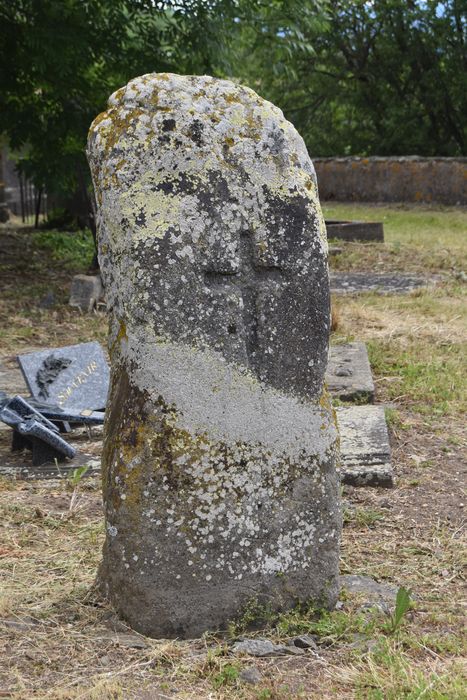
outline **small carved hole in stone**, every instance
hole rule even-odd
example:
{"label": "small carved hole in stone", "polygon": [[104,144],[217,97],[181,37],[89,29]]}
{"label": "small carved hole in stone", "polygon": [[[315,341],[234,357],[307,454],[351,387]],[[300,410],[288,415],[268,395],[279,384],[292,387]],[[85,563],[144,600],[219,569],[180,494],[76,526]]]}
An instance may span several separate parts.
{"label": "small carved hole in stone", "polygon": [[257,503],[258,510],[259,509],[262,507],[262,503]]}
{"label": "small carved hole in stone", "polygon": [[237,332],[237,328],[235,324],[232,324],[228,325],[228,331],[230,334],[234,334]]}

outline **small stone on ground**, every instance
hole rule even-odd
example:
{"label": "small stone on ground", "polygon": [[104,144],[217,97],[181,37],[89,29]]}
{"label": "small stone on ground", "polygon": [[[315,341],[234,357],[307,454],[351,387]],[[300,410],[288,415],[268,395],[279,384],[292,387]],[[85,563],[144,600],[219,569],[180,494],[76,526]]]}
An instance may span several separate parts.
{"label": "small stone on ground", "polygon": [[318,648],[314,636],[306,634],[292,638],[293,639],[289,640],[288,645],[292,645],[298,648],[304,649],[308,649],[317,650]]}
{"label": "small stone on ground", "polygon": [[258,683],[262,680],[262,676],[258,670],[254,667],[247,667],[241,671],[239,675],[239,679],[245,683],[249,684],[254,685]]}
{"label": "small stone on ground", "polygon": [[395,604],[397,593],[397,587],[390,584],[379,583],[370,577],[362,575],[344,575],[340,577],[341,587],[352,593],[359,593],[364,594],[367,600],[362,607],[380,607],[384,612],[389,613],[393,608]]}
{"label": "small stone on ground", "polygon": [[259,639],[247,639],[236,642],[232,647],[232,653],[243,654],[259,657],[265,657],[304,654],[303,650],[295,646],[290,646],[282,644],[275,644],[269,640]]}
{"label": "small stone on ground", "polygon": [[69,302],[70,306],[79,308],[82,312],[91,312],[96,306],[103,295],[103,287],[100,275],[94,275],[90,276],[78,274],[74,276],[72,282]]}

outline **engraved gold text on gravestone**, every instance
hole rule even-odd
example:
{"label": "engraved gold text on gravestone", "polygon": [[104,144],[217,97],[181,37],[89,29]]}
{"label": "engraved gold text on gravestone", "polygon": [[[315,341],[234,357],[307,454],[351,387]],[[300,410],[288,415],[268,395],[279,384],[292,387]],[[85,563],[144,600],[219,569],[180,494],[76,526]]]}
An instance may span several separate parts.
{"label": "engraved gold text on gravestone", "polygon": [[73,380],[58,396],[58,400],[59,406],[62,406],[71,396],[75,389],[78,389],[80,385],[85,384],[88,377],[89,377],[97,370],[98,366],[95,361],[91,361],[87,367],[82,371],[77,374]]}

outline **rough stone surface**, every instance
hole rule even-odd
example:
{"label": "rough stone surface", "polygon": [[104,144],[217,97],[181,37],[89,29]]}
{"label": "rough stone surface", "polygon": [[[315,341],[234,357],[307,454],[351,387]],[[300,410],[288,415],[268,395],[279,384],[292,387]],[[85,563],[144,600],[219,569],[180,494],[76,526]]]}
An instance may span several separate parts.
{"label": "rough stone surface", "polygon": [[74,275],[72,282],[69,302],[70,306],[76,307],[85,312],[89,312],[93,310],[103,295],[103,287],[100,275],[80,275]]}
{"label": "rough stone surface", "polygon": [[321,199],[326,200],[373,202],[423,202],[462,205],[467,205],[467,158],[403,156],[385,157],[361,157],[352,156],[315,159]]}
{"label": "rough stone surface", "polygon": [[224,626],[254,599],[281,610],[309,598],[329,607],[336,601],[340,521],[335,455],[337,434],[333,414],[322,388],[328,350],[329,296],[325,228],[318,200],[313,166],[300,136],[278,109],[246,88],[208,77],[184,77],[168,74],[151,74],[136,79],[110,97],[108,110],[97,118],[90,129],[88,152],[98,204],[99,253],[110,317],[111,387],[106,421],[103,472],[107,533],[99,581],[117,610],[136,629],[151,636],[188,637]]}
{"label": "rough stone surface", "polygon": [[332,395],[346,401],[373,402],[375,389],[366,346],[364,342],[353,342],[339,345],[334,345],[330,347],[328,368],[325,375],[327,386]]}
{"label": "rough stone surface", "polygon": [[311,649],[316,651],[318,648],[315,637],[308,634],[304,634],[293,638],[288,642],[288,645],[293,645],[296,647],[303,649]]}
{"label": "rough stone surface", "polygon": [[390,612],[394,607],[397,594],[397,587],[390,584],[379,583],[370,577],[361,575],[344,575],[340,577],[341,587],[352,593],[362,594],[366,599],[362,607],[369,607],[378,606],[385,612]]}
{"label": "rough stone surface", "polygon": [[255,685],[262,681],[262,676],[258,669],[254,667],[248,667],[240,671],[239,676],[240,681],[253,685]]}
{"label": "rough stone surface", "polygon": [[391,488],[394,484],[394,477],[391,462],[391,452],[386,421],[383,407],[379,406],[350,406],[336,408],[341,444],[341,462],[340,469],[341,479],[343,483],[355,486],[377,486]]}
{"label": "rough stone surface", "polygon": [[420,277],[404,275],[399,273],[389,274],[372,274],[364,272],[346,273],[335,272],[331,274],[331,290],[333,293],[346,294],[353,294],[365,292],[376,292],[382,294],[389,294],[408,293],[420,287],[428,286],[432,281]]}
{"label": "rough stone surface", "polygon": [[259,657],[265,657],[291,655],[300,655],[304,653],[303,648],[281,644],[275,644],[269,640],[259,639],[246,639],[234,643],[232,647],[232,652],[238,654],[244,654]]}

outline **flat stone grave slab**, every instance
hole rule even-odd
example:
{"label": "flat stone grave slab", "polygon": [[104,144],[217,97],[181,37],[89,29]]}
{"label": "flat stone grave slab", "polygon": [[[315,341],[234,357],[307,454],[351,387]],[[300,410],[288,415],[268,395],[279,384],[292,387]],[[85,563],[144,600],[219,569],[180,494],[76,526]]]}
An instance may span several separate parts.
{"label": "flat stone grave slab", "polygon": [[328,239],[337,239],[347,241],[377,241],[384,242],[384,232],[383,223],[379,222],[347,221],[343,220],[325,220]]}
{"label": "flat stone grave slab", "polygon": [[407,293],[417,288],[429,286],[434,280],[428,280],[425,278],[400,274],[396,273],[382,274],[362,272],[349,273],[331,272],[330,277],[331,292],[339,294],[353,294],[367,292],[376,292],[382,294],[398,294]]}
{"label": "flat stone grave slab", "polygon": [[90,342],[81,344],[52,349],[46,349],[41,351],[18,356],[18,361],[32,396],[39,401],[57,405],[63,408],[81,411],[86,410],[105,410],[109,381],[109,369],[102,348],[98,342]]}
{"label": "flat stone grave slab", "polygon": [[326,374],[326,380],[328,388],[332,395],[344,401],[355,401],[361,403],[373,403],[375,389],[365,342],[353,342],[330,346],[329,359]]}
{"label": "flat stone grave slab", "polygon": [[391,462],[391,453],[386,420],[383,406],[360,406],[336,407],[341,443],[341,462],[340,471],[342,483],[354,486],[376,486],[389,488],[394,485],[394,477]]}

